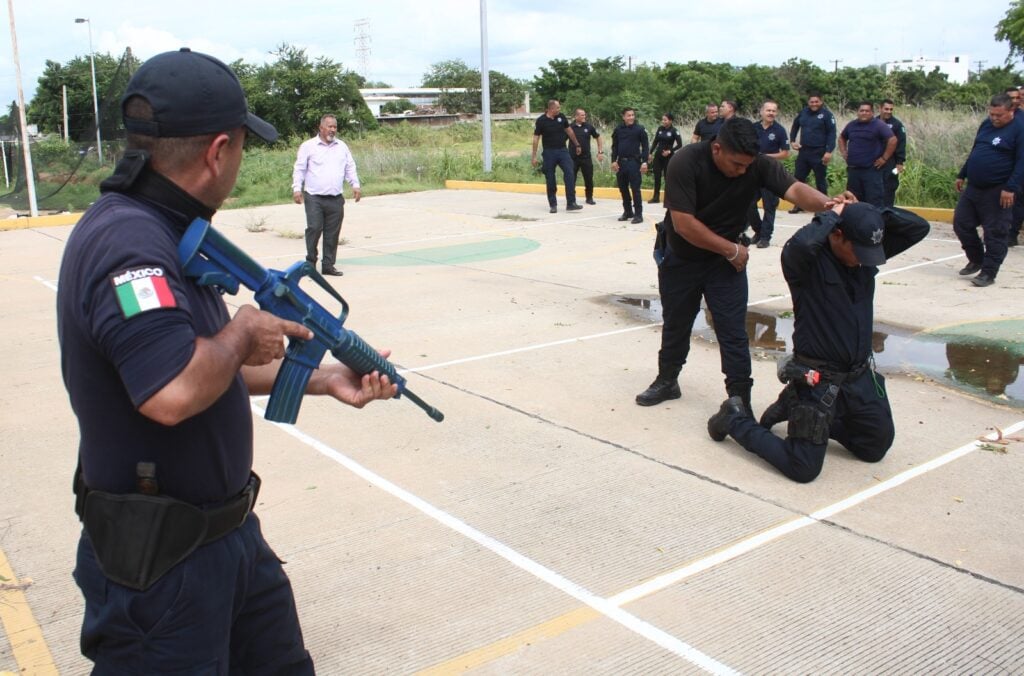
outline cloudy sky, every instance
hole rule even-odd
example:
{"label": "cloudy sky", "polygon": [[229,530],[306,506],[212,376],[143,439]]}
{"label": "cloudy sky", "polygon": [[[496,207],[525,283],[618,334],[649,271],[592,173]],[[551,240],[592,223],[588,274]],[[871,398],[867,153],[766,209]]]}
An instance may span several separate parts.
{"label": "cloudy sky", "polygon": [[[1008,48],[994,39],[994,26],[1007,12],[1010,0],[932,0],[918,4],[905,0],[862,0],[842,3],[781,0],[776,2],[633,3],[626,0],[543,2],[536,0],[487,0],[490,67],[513,77],[530,79],[551,59],[582,57],[592,59],[620,55],[636,62],[666,63],[696,60],[775,66],[792,57],[804,58],[824,68],[867,65],[877,62],[922,56],[933,58],[968,55],[972,69],[1004,64]],[[362,73],[355,45],[357,20],[367,20],[370,52],[368,78],[398,86],[416,86],[433,63],[456,58],[478,68],[480,59],[480,0],[385,0],[365,3],[288,0],[230,3],[217,0],[12,0],[25,97],[30,100],[47,59],[62,63],[89,52],[89,27],[73,22],[76,17],[90,18],[94,50],[119,56],[127,46],[141,59],[186,45],[229,62],[238,59],[257,64],[275,58],[269,53],[282,42],[301,47],[312,57],[324,56]],[[0,30],[0,106],[16,99],[16,81],[10,30]]]}

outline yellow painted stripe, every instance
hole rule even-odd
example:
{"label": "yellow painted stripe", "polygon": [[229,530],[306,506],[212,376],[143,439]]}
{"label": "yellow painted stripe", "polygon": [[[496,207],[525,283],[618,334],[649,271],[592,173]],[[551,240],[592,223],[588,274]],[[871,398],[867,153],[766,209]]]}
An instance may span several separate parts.
{"label": "yellow painted stripe", "polygon": [[77,213],[66,213],[43,216],[13,218],[0,220],[0,231],[33,228],[72,225],[76,224],[83,214]]}
{"label": "yellow painted stripe", "polygon": [[19,586],[16,576],[3,551],[0,549],[0,576],[6,580],[0,580],[0,617],[12,649],[13,655],[21,673],[36,676],[57,676],[58,672],[41,630],[34,617],[24,592]]}
{"label": "yellow painted stripe", "polygon": [[600,613],[588,606],[584,606],[560,616],[473,651],[460,655],[453,659],[418,672],[418,676],[444,676],[450,674],[456,674],[479,667],[503,656],[513,653],[523,647],[538,641],[558,636],[574,628],[601,617]]}
{"label": "yellow painted stripe", "polygon": [[[530,184],[475,181],[447,180],[445,184],[446,189],[477,190],[490,190],[494,191],[537,194],[546,194],[546,188],[545,184]],[[954,209],[909,206],[897,205],[930,221],[952,223]],[[609,188],[595,188],[594,196],[608,199],[621,199],[617,188]],[[785,211],[792,208],[792,204],[785,200],[780,200],[778,211]],[[645,201],[653,196],[653,190],[647,189],[641,189]],[[559,186],[558,194],[564,194],[563,186]]]}

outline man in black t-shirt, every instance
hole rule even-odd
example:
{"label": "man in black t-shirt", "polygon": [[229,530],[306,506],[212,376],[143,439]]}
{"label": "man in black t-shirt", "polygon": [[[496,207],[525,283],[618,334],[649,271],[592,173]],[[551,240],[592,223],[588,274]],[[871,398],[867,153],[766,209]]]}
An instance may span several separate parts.
{"label": "man in black t-shirt", "polygon": [[600,134],[596,128],[587,121],[587,115],[585,109],[577,108],[574,112],[574,121],[570,128],[580,145],[580,152],[572,156],[574,168],[574,180],[578,180],[579,173],[582,168],[585,190],[585,202],[590,205],[597,204],[593,199],[594,188],[593,175],[593,164],[590,141],[591,137],[596,140],[598,150],[597,154],[599,162],[604,156],[603,145]]}
{"label": "man in black t-shirt", "polygon": [[557,213],[557,188],[555,167],[561,167],[567,203],[566,211],[581,210],[582,206],[576,203],[574,166],[569,152],[566,148],[566,139],[572,140],[573,154],[578,155],[582,152],[581,144],[576,137],[567,118],[560,113],[560,103],[553,99],[548,102],[545,113],[537,118],[533,137],[531,163],[533,167],[537,165],[537,145],[543,138],[542,149],[543,169],[546,179],[547,195],[551,213]]}
{"label": "man in black t-shirt", "polygon": [[662,340],[658,358],[658,375],[650,387],[635,398],[638,405],[649,406],[682,396],[677,379],[689,351],[690,333],[703,296],[712,315],[715,332],[720,345],[721,365],[728,396],[740,396],[749,410],[752,384],[750,354],[745,322],[748,293],[746,274],[748,248],[739,239],[746,227],[746,211],[762,187],[808,210],[819,211],[830,208],[836,202],[790,176],[778,161],[759,154],[758,136],[751,121],[735,117],[725,122],[714,141],[688,145],[673,156],[666,179],[666,205],[668,212],[656,248],[656,259],[660,258],[658,274],[663,316]]}
{"label": "man in black t-shirt", "polygon": [[719,119],[719,110],[717,105],[713,103],[709,103],[706,107],[705,117],[700,119],[696,124],[691,139],[691,143],[695,143],[710,140],[716,136],[724,120]]}

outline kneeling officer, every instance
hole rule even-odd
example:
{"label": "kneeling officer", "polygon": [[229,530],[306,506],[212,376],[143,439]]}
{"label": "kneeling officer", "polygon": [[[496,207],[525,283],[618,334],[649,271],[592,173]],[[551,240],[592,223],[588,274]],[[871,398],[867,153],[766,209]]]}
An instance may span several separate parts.
{"label": "kneeling officer", "polygon": [[[815,479],[820,474],[829,438],[836,440],[864,462],[881,461],[892,444],[895,432],[883,376],[874,371],[872,353],[873,299],[878,266],[922,240],[930,230],[927,221],[906,210],[891,207],[880,209],[865,203],[847,203],[816,215],[813,221],[799,230],[786,244],[782,253],[783,273],[792,294],[795,320],[792,361],[780,365],[779,376],[787,384],[777,401],[765,411],[759,424],[750,416],[739,397],[730,397],[707,423],[710,436],[718,442],[730,435],[749,451],[761,456],[792,480],[804,483]],[[789,420],[788,437],[783,440],[770,431],[774,423]]]}

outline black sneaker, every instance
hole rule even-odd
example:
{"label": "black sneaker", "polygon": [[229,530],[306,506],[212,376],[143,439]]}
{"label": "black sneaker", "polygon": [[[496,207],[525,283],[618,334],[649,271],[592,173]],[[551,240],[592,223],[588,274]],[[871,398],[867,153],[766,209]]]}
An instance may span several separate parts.
{"label": "black sneaker", "polygon": [[321,273],[326,276],[343,276],[344,273],[340,270],[336,268],[324,268]]}
{"label": "black sneaker", "polygon": [[769,248],[771,242],[767,239],[759,238],[756,243],[756,247],[761,249],[765,248]]}
{"label": "black sneaker", "polygon": [[981,269],[981,264],[979,263],[968,262],[966,266],[959,271],[960,276],[965,276],[972,275],[979,272]]}
{"label": "black sneaker", "polygon": [[631,212],[625,212],[616,220],[621,221],[625,221],[629,220],[633,218],[633,213]]}
{"label": "black sneaker", "polygon": [[636,403],[641,406],[652,406],[673,399],[677,399],[681,397],[681,392],[677,380],[671,380],[663,379],[659,377],[643,392],[636,396]]}
{"label": "black sneaker", "polygon": [[749,415],[740,396],[733,396],[724,401],[718,412],[709,418],[707,425],[709,436],[715,441],[721,441],[725,439],[728,434],[729,425],[735,418]]}
{"label": "black sneaker", "polygon": [[630,222],[633,224],[639,224],[643,222],[643,218],[642,215],[637,215],[632,218]]}
{"label": "black sneaker", "polygon": [[586,198],[585,203],[589,205],[596,205],[596,202],[591,197],[587,197],[589,198]]}
{"label": "black sneaker", "polygon": [[549,210],[549,213],[553,213],[551,214],[557,213],[557,208],[556,206],[552,206]]}
{"label": "black sneaker", "polygon": [[763,427],[770,430],[775,424],[789,420],[791,404],[795,396],[792,392],[793,387],[791,384],[784,388],[775,402],[774,402],[765,409],[758,423]]}
{"label": "black sneaker", "polygon": [[648,201],[649,204],[657,204],[661,202],[660,197],[655,196],[657,197],[655,197]]}
{"label": "black sneaker", "polygon": [[798,214],[803,212],[804,210],[797,206],[795,206],[787,212],[790,214]]}
{"label": "black sneaker", "polygon": [[978,287],[986,287],[992,285],[994,282],[994,276],[989,273],[981,272],[971,280],[972,284]]}
{"label": "black sneaker", "polygon": [[583,206],[578,204],[578,203],[573,202],[575,203],[569,204],[567,205],[566,210],[567,211],[573,211],[582,210]]}

